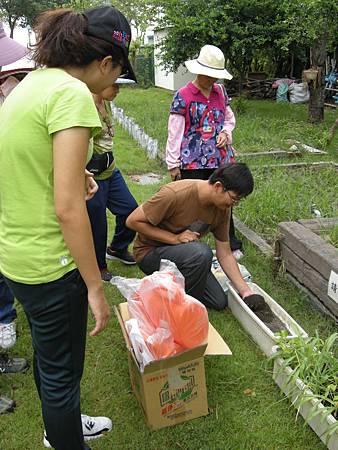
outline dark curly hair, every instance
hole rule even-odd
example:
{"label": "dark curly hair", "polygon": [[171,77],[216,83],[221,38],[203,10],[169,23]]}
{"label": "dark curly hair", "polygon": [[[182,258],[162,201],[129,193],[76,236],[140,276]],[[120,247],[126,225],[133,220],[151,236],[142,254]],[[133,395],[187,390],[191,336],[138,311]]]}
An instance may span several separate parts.
{"label": "dark curly hair", "polygon": [[95,60],[100,60],[107,56],[112,56],[113,67],[117,67],[119,64],[123,65],[124,58],[123,51],[118,47],[101,39],[86,35],[87,21],[84,15],[67,8],[61,8],[44,12],[38,17],[34,28],[37,38],[36,44],[32,46],[33,54],[33,58],[37,64],[49,67],[63,67],[70,66],[83,67]]}

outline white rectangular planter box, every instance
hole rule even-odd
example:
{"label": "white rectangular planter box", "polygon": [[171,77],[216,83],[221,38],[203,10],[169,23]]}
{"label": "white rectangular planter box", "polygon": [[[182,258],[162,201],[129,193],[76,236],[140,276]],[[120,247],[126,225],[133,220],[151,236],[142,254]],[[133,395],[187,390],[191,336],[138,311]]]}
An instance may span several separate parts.
{"label": "white rectangular planter box", "polygon": [[[336,419],[330,414],[324,412],[320,413],[308,421],[307,419],[314,411],[313,407],[319,410],[325,410],[324,405],[318,400],[310,399],[304,402],[298,409],[301,415],[315,432],[329,450],[338,450],[338,431],[335,431],[331,437],[327,440],[327,432],[330,426],[336,423]],[[295,382],[291,381],[288,383],[289,376],[292,372],[291,367],[282,367],[283,360],[279,358],[274,361],[273,378],[276,383],[285,395],[290,398],[293,404],[297,404],[297,400],[301,392],[305,390],[311,395],[314,395],[298,377]]]}
{"label": "white rectangular planter box", "polygon": [[[271,356],[273,351],[272,349],[276,344],[276,336],[274,332],[270,330],[266,324],[258,318],[254,312],[246,305],[231,284],[229,284],[228,299],[229,306],[233,314],[252,338],[267,356]],[[266,303],[270,307],[272,311],[285,326],[289,330],[289,334],[288,338],[292,339],[297,336],[307,337],[308,335],[292,317],[274,300],[262,289],[254,283],[248,283],[253,292],[262,295],[265,299]]]}

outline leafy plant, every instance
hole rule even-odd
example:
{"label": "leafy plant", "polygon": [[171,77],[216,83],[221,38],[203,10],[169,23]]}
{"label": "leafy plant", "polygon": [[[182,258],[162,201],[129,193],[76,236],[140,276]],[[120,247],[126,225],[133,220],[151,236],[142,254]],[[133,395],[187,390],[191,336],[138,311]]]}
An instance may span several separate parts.
{"label": "leafy plant", "polygon": [[[309,415],[304,419],[308,422],[316,416],[321,414],[321,420],[325,420],[328,415],[332,414],[334,418],[338,419],[338,361],[336,357],[338,333],[334,333],[324,340],[319,337],[318,333],[313,337],[297,337],[291,340],[287,339],[286,332],[281,332],[277,341],[278,345],[278,350],[271,358],[276,359],[281,358],[281,366],[279,370],[286,373],[285,369],[290,367],[292,370],[286,378],[285,386],[296,386],[290,393],[295,395],[297,379],[300,379],[304,384],[296,394],[296,398],[293,402],[298,409],[305,403],[310,401],[313,405]],[[338,422],[334,422],[328,429],[326,436],[327,439],[338,430]],[[325,408],[319,407],[320,401]]]}
{"label": "leafy plant", "polygon": [[248,100],[242,95],[240,95],[232,100],[230,105],[231,107],[237,115],[241,114],[245,114],[248,110],[249,106],[248,104]]}

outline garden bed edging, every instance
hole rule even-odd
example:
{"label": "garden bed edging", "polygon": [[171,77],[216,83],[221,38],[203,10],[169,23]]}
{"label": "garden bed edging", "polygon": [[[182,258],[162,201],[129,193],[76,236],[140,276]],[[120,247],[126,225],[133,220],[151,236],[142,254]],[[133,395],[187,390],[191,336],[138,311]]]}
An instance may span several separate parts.
{"label": "garden bed edging", "polygon": [[[289,378],[293,371],[290,366],[283,367],[283,358],[278,358],[274,360],[273,373],[273,378],[275,382],[286,396],[291,399],[292,403],[297,409],[301,415],[329,450],[338,450],[338,428],[329,438],[328,435],[329,429],[337,422],[333,415],[325,413],[325,406],[318,400],[312,398],[302,401],[300,405],[297,405],[297,401],[302,393],[305,391],[310,397],[314,397],[312,391],[305,385],[301,379],[297,378],[295,382],[291,381]],[[315,416],[311,418],[315,409],[315,411],[323,410],[319,412]]]}
{"label": "garden bed edging", "polygon": [[[261,320],[257,316],[244,302],[230,283],[229,284],[228,299],[229,307],[236,318],[261,349],[267,356],[271,356],[276,345],[276,334]],[[287,338],[291,339],[297,336],[307,337],[308,335],[296,321],[273,299],[260,287],[254,283],[248,283],[253,292],[263,296],[267,304],[276,317],[284,323],[290,334]]]}

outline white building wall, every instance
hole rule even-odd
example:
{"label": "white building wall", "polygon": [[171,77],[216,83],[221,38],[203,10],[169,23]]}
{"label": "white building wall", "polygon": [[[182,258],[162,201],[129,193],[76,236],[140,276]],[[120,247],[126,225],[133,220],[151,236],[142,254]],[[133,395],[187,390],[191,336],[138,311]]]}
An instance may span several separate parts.
{"label": "white building wall", "polygon": [[189,82],[189,81],[193,81],[195,77],[195,75],[190,73],[186,68],[184,65],[180,65],[177,71],[174,75],[174,89],[175,91],[179,89]]}
{"label": "white building wall", "polygon": [[173,91],[177,90],[183,86],[188,82],[194,80],[194,75],[189,73],[183,65],[179,66],[176,72],[171,71],[167,72],[161,65],[161,54],[159,48],[159,44],[166,34],[168,32],[164,29],[158,29],[154,31],[154,59],[155,81],[155,86],[167,89]]}

